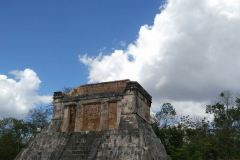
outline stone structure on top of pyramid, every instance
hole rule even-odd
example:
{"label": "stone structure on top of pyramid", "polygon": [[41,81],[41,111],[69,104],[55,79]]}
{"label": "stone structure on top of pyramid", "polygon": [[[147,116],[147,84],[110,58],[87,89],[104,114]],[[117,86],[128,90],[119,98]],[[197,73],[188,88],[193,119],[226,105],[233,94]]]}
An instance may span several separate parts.
{"label": "stone structure on top of pyramid", "polygon": [[163,146],[152,130],[150,123],[150,117],[151,97],[147,91],[137,82],[128,80],[115,81],[84,85],[76,88],[67,93],[59,92],[55,92],[53,98],[54,102],[53,114],[51,122],[49,126],[34,137],[30,142],[27,148],[23,149],[21,153],[16,158],[16,160],[167,160],[166,152]]}

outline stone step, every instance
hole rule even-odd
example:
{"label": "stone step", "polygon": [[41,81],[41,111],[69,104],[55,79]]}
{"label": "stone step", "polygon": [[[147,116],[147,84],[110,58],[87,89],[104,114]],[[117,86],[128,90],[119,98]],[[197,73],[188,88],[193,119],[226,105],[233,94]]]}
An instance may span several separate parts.
{"label": "stone step", "polygon": [[87,160],[89,156],[92,149],[91,149],[94,144],[95,143],[99,141],[100,141],[100,137],[97,136],[99,135],[93,134],[84,134],[80,133],[76,134],[77,133],[72,133],[72,135],[70,136],[66,146],[65,146],[64,150],[62,154],[62,157],[65,157],[70,160],[76,160],[80,159],[83,160]]}

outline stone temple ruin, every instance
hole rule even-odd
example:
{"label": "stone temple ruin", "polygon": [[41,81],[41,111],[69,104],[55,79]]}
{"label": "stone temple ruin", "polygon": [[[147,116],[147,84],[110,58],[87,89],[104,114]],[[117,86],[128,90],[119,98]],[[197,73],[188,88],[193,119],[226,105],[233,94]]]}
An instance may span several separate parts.
{"label": "stone temple ruin", "polygon": [[151,97],[138,82],[127,80],[108,82],[84,85],[76,88],[68,93],[55,92],[53,97],[54,101],[54,111],[50,125],[40,133],[29,143],[28,147],[21,152],[16,158],[16,160],[166,160],[167,156],[164,147],[154,133],[150,125],[150,115]]}

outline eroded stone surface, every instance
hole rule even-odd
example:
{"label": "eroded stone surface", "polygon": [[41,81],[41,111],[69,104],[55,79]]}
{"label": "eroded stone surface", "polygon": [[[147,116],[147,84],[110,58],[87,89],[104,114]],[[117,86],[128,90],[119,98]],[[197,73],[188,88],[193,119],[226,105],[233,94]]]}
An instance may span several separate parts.
{"label": "eroded stone surface", "polygon": [[68,94],[64,94],[60,92],[54,93],[54,111],[51,123],[48,128],[40,133],[30,142],[29,146],[20,153],[16,159],[17,160],[92,160],[165,160],[167,157],[164,147],[154,133],[149,123],[150,119],[150,113],[151,97],[138,83],[127,80],[101,83],[81,86],[76,88]]}

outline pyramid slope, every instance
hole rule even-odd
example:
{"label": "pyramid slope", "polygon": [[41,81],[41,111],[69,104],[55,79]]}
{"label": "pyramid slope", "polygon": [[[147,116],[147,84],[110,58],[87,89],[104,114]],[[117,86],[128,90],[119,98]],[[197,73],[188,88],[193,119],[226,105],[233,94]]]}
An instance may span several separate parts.
{"label": "pyramid slope", "polygon": [[137,82],[133,82],[128,80],[111,82],[80,86],[68,94],[57,92],[54,95],[54,111],[51,123],[47,128],[37,135],[29,144],[16,158],[16,160],[167,160],[167,155],[164,147],[153,131],[149,122],[150,113],[151,97]]}

